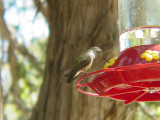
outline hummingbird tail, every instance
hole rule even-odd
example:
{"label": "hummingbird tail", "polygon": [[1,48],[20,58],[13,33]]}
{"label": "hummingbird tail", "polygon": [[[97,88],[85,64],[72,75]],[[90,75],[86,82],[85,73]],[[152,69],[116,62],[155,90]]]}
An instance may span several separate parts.
{"label": "hummingbird tail", "polygon": [[74,79],[74,74],[70,74],[66,82],[67,83],[71,83]]}

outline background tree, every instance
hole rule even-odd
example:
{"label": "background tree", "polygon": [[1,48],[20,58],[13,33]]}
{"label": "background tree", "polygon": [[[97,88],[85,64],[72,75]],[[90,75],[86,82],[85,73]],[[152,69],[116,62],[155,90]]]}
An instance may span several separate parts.
{"label": "background tree", "polygon": [[[25,43],[29,34],[29,30],[27,35],[21,34],[22,29],[19,24],[11,25],[7,23],[6,11],[13,6],[15,6],[18,0],[11,1],[6,5],[4,1],[0,0],[0,24],[1,48],[5,51],[1,53],[9,56],[5,58],[9,61],[1,60],[4,66],[9,63],[12,81],[9,89],[4,96],[5,106],[10,106],[5,108],[5,115],[6,119],[10,119],[8,114],[8,110],[14,107],[10,105],[15,105],[19,112],[19,120],[25,119],[36,120],[110,120],[135,120],[144,118],[153,120],[158,118],[154,115],[159,115],[156,111],[155,104],[150,103],[144,104],[133,103],[126,106],[123,102],[112,100],[108,98],[100,98],[84,95],[76,90],[74,83],[70,85],[65,84],[66,79],[64,76],[65,71],[71,66],[75,58],[88,49],[93,46],[99,46],[104,52],[105,57],[108,59],[118,55],[119,51],[117,16],[118,16],[117,9],[117,0],[49,0],[45,1],[33,0],[34,6],[32,3],[31,8],[36,6],[36,11],[31,9],[34,14],[32,15],[31,22],[35,24],[42,18],[41,15],[43,15],[49,27],[49,39],[47,40],[47,36],[43,38],[41,36],[37,38],[33,36],[31,44],[27,46]],[[105,61],[97,57],[89,72],[92,72],[103,68]],[[24,5],[21,9],[24,10],[30,10],[26,1],[21,0]],[[41,87],[37,103],[35,104],[36,100],[32,100],[32,96],[37,96],[40,85]],[[147,105],[152,107],[154,114],[151,114],[146,107]],[[41,79],[43,75],[43,80],[41,85]],[[5,41],[9,44],[5,46]],[[45,52],[45,45],[47,50]],[[48,42],[46,46],[46,40]],[[4,49],[6,46],[7,50]],[[24,42],[19,42],[21,40]],[[90,79],[85,81],[90,81]],[[39,24],[40,27],[42,24]]]}
{"label": "background tree", "polygon": [[[49,25],[50,31],[49,41],[48,43],[46,64],[43,82],[38,102],[32,114],[31,120],[73,120],[77,119],[82,120],[88,120],[90,119],[95,120],[124,119],[128,117],[128,113],[131,116],[136,107],[133,105],[127,106],[120,102],[113,101],[109,99],[105,98],[96,98],[84,95],[80,93],[75,90],[75,86],[67,86],[65,82],[64,73],[66,69],[70,66],[75,57],[79,56],[80,53],[93,46],[97,46],[101,47],[104,51],[107,58],[109,58],[119,51],[113,47],[118,46],[118,41],[117,18],[117,2],[110,0],[95,0],[89,1],[59,0],[48,0]],[[103,67],[102,61],[100,59],[96,61],[94,70],[97,70]],[[132,109],[132,111],[129,110]]]}

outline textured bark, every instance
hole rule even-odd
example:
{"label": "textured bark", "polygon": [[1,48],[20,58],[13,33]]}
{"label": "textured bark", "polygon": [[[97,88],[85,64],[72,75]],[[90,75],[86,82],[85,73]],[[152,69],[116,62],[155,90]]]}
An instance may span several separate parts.
{"label": "textured bark", "polygon": [[[119,51],[117,23],[117,0],[48,0],[49,23],[50,33],[47,52],[46,64],[43,82],[40,93],[39,99],[32,113],[31,120],[124,120],[128,119],[133,116],[136,108],[136,104],[125,105],[124,103],[109,99],[110,98],[100,98],[84,95],[76,90],[74,85],[66,85],[64,75],[65,70],[70,67],[74,59],[81,53],[93,46],[98,46],[104,50],[104,54],[108,59],[112,57],[117,55]],[[103,68],[104,62],[100,59],[97,58],[94,62],[94,64],[89,72],[101,69]]]}

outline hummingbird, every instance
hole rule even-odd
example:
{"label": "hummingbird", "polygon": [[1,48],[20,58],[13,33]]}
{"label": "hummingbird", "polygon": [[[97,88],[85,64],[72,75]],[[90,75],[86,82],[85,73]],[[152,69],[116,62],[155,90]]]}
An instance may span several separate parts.
{"label": "hummingbird", "polygon": [[104,59],[108,62],[104,57],[102,53],[102,50],[98,47],[93,47],[91,48],[84,53],[79,56],[79,57],[74,60],[76,61],[74,61],[70,71],[69,74],[65,75],[69,77],[68,78],[66,82],[67,83],[71,83],[76,77],[77,76],[82,72],[87,73],[87,70],[91,67],[94,60],[97,55],[101,55],[103,59]]}

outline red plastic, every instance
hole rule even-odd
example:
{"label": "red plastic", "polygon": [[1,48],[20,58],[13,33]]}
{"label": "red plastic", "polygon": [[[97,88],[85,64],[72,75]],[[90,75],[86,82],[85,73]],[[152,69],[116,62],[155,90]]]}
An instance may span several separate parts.
{"label": "red plastic", "polygon": [[[95,96],[101,97],[105,97],[107,96],[113,99],[122,100],[127,104],[132,102],[134,101],[138,102],[143,101],[160,101],[160,60],[154,60],[150,62],[148,62],[141,58],[141,54],[145,52],[145,50],[150,50],[154,51],[155,50],[160,52],[160,45],[145,45],[141,46],[138,46],[130,48],[127,49],[121,52],[113,67],[94,72],[84,76],[81,78],[76,82],[77,88],[79,91],[85,94]],[[99,73],[101,73],[95,77],[92,81],[92,82],[80,84],[80,81],[88,76]],[[92,93],[85,91],[84,92],[81,88],[85,86],[87,86],[91,88],[95,93]]]}

